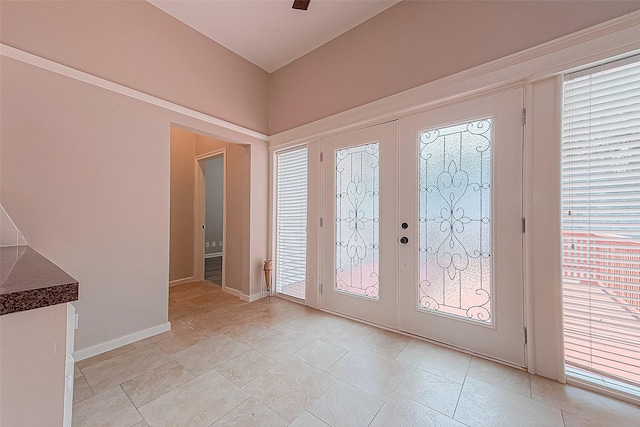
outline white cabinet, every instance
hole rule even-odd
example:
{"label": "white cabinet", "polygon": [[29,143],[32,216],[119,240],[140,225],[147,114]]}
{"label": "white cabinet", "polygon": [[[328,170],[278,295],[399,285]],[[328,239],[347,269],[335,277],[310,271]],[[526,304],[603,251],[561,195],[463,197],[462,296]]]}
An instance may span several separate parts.
{"label": "white cabinet", "polygon": [[[36,309],[7,314],[0,316],[0,427],[28,427],[37,426],[46,427],[71,426],[71,406],[73,398],[73,361],[71,351],[73,347],[74,309],[71,304],[66,303]],[[70,377],[70,381],[66,382],[65,377]]]}
{"label": "white cabinet", "polygon": [[74,380],[74,360],[72,356],[72,353],[74,349],[74,335],[76,326],[75,321],[75,308],[71,303],[67,303],[66,342],[65,367],[65,381],[64,404],[64,412],[63,427],[71,427],[73,398]]}

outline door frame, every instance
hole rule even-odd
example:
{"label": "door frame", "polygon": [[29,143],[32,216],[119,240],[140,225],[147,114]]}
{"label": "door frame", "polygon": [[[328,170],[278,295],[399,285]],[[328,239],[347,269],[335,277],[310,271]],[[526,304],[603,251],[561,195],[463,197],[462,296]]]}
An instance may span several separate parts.
{"label": "door frame", "polygon": [[[321,292],[319,308],[324,311],[360,321],[428,341],[437,343],[470,354],[474,354],[512,366],[525,369],[528,365],[527,352],[528,348],[525,337],[527,324],[526,313],[526,294],[527,290],[524,276],[525,266],[524,240],[525,236],[524,231],[520,229],[525,211],[523,206],[526,186],[524,178],[525,164],[525,146],[524,124],[522,120],[522,114],[525,103],[525,85],[514,85],[494,90],[479,95],[441,104],[415,114],[403,116],[399,120],[380,123],[380,124],[346,132],[342,132],[320,139],[319,144],[322,154],[326,154],[326,158],[321,160],[321,170],[320,179],[322,186],[322,215],[325,225],[319,227],[319,235],[323,244],[321,254],[323,267],[320,276],[324,288]],[[395,123],[396,129],[396,157],[392,160],[397,166],[398,179],[396,183],[398,187],[398,198],[401,192],[399,185],[402,181],[400,172],[400,165],[409,163],[402,153],[407,153],[403,145],[402,123],[423,115],[436,113],[441,110],[458,109],[465,106],[473,106],[474,111],[478,109],[478,105],[495,98],[501,107],[493,107],[503,119],[505,108],[509,111],[507,124],[501,124],[501,133],[509,129],[519,135],[520,142],[514,146],[517,151],[520,166],[516,174],[520,178],[519,189],[519,199],[516,204],[519,208],[517,216],[512,217],[508,223],[509,229],[513,229],[512,225],[517,224],[517,246],[519,250],[518,258],[519,264],[517,274],[519,286],[519,297],[514,306],[519,312],[517,329],[509,328],[509,336],[517,334],[520,339],[516,341],[523,344],[517,346],[517,355],[509,358],[504,358],[494,354],[479,354],[476,349],[443,340],[435,336],[427,336],[413,331],[402,325],[402,310],[410,310],[410,307],[401,305],[402,301],[401,295],[407,291],[400,288],[407,285],[401,266],[402,260],[401,254],[406,246],[399,243],[400,235],[406,235],[415,242],[418,238],[418,229],[414,230],[409,233],[400,229],[400,220],[402,216],[400,210],[400,199],[397,199],[394,230],[396,237],[396,268],[395,275],[398,285],[395,296],[396,316],[395,323],[382,324],[366,317],[357,309],[351,312],[337,311],[328,305],[326,299],[333,289],[329,274],[325,264],[331,259],[329,247],[333,248],[331,235],[327,233],[332,231],[332,222],[327,210],[333,210],[332,197],[326,198],[333,193],[332,184],[327,180],[329,171],[328,167],[332,161],[332,153],[327,144],[337,139],[343,139],[351,135],[358,142],[372,131],[380,127]],[[450,124],[486,116],[475,111],[463,119],[452,119]],[[497,333],[498,329],[504,330],[504,321],[500,320],[501,326],[494,322],[489,328]],[[494,281],[499,273],[495,263],[496,258],[492,258]],[[497,297],[497,289],[494,282],[492,300],[496,301],[502,297]],[[494,222],[492,234],[494,240],[492,247],[498,241]],[[451,318],[455,322],[464,322],[461,324],[473,324],[465,319],[457,318]],[[492,160],[492,180],[496,172],[495,160]],[[411,197],[406,197],[405,202],[413,199],[412,203],[417,203],[412,192]],[[492,211],[497,208],[494,195],[492,199]],[[511,102],[517,99],[517,108],[513,109]],[[500,288],[504,290],[507,282],[503,281]],[[428,315],[439,316],[436,312]],[[497,188],[503,187],[496,182]],[[498,313],[493,313],[494,317],[498,317]],[[381,206],[385,203],[381,199]],[[509,341],[516,343],[515,339]],[[412,253],[410,257],[416,256]]]}
{"label": "door frame", "polygon": [[[227,204],[227,163],[226,148],[222,148],[199,155],[195,157],[194,208],[194,247],[193,276],[195,281],[204,280],[204,258],[205,234],[204,230],[206,201],[204,169],[203,168],[205,161],[213,157],[222,156],[223,162],[223,240],[222,253],[223,263],[225,259],[226,236]],[[222,269],[222,290],[225,290],[225,269],[223,264]]]}

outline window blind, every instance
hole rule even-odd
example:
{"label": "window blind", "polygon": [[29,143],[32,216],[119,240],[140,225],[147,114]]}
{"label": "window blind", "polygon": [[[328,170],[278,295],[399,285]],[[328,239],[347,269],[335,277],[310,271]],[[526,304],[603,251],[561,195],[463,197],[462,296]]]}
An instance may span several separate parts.
{"label": "window blind", "polygon": [[307,196],[307,147],[277,154],[277,221],[276,264],[275,279],[277,292],[298,298],[304,299],[304,292],[306,272],[306,256]]}
{"label": "window blind", "polygon": [[628,60],[567,77],[564,84],[563,130],[562,139],[562,229],[565,357],[568,366],[580,368],[635,385],[640,384],[640,62],[637,58],[632,63]]}

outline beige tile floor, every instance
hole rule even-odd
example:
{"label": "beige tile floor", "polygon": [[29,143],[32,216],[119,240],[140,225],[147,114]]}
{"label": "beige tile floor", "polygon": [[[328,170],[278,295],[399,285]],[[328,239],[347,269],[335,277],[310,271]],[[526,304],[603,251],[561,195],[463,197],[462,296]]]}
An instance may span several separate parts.
{"label": "beige tile floor", "polygon": [[170,331],[76,363],[73,415],[73,426],[137,426],[288,426],[493,426],[640,426],[640,408],[578,388],[568,386],[478,358],[324,313],[278,298],[246,304],[207,282],[196,282],[170,288],[169,316],[173,326]]}

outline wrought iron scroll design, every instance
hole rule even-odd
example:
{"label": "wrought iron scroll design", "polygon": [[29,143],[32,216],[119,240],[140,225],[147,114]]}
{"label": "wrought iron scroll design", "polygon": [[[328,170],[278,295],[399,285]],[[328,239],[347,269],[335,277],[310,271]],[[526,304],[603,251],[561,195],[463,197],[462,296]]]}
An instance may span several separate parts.
{"label": "wrought iron scroll design", "polygon": [[419,252],[420,260],[419,283],[419,308],[459,317],[485,324],[492,324],[491,247],[491,185],[492,169],[491,148],[492,122],[489,117],[481,120],[420,132],[418,136],[419,144]]}
{"label": "wrought iron scroll design", "polygon": [[379,143],[375,142],[368,144],[337,150],[335,154],[336,204],[336,263],[335,290],[375,299],[379,299]]}

